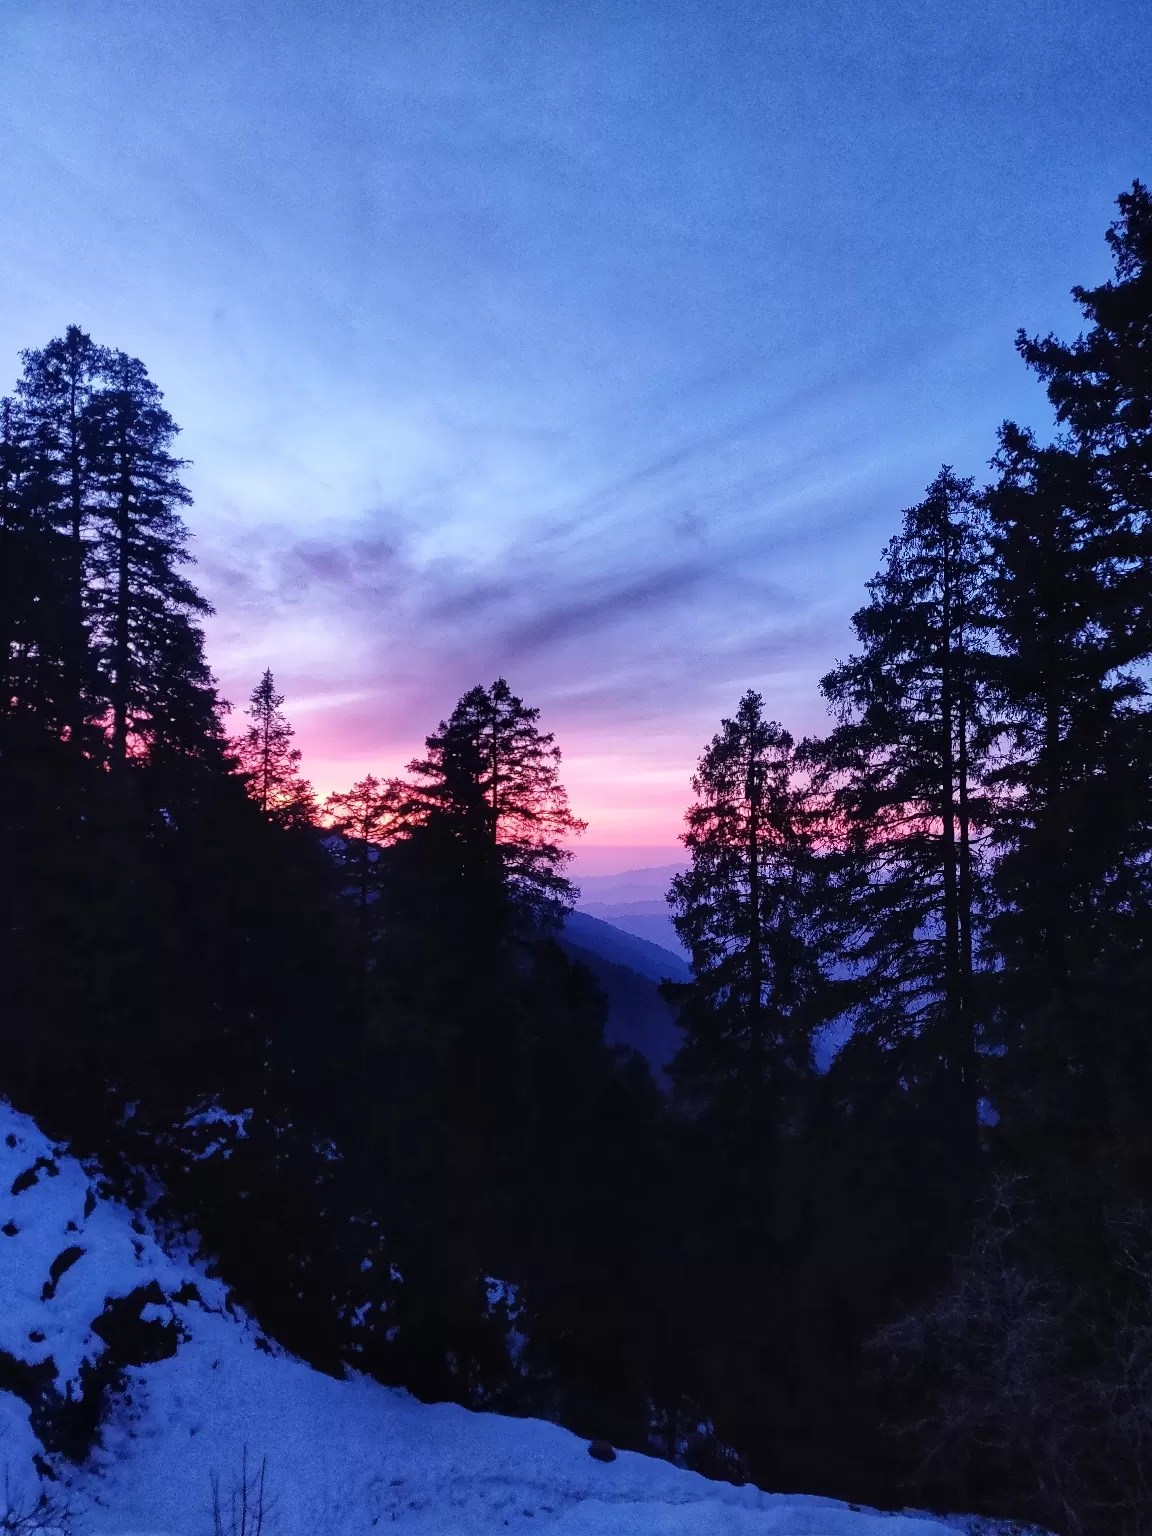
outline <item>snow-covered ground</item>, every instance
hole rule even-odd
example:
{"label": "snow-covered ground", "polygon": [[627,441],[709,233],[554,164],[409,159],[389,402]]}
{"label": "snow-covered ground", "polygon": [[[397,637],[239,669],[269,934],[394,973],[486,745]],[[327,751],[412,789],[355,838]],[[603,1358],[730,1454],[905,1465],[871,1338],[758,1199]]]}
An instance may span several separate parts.
{"label": "snow-covered ground", "polygon": [[[882,1514],[821,1499],[718,1484],[654,1459],[623,1451],[609,1464],[592,1458],[584,1441],[548,1423],[476,1414],[452,1405],[425,1405],[364,1378],[335,1381],[286,1355],[228,1303],[225,1290],[184,1257],[168,1254],[132,1212],[100,1195],[97,1181],[29,1121],[0,1102],[0,1389],[0,1408],[0,1475],[7,1467],[10,1503],[30,1507],[44,1489],[57,1506],[71,1505],[77,1530],[97,1536],[213,1536],[212,1481],[219,1489],[225,1536],[231,1536],[230,1495],[239,1489],[245,1457],[250,1486],[264,1462],[267,1518],[261,1536],[356,1536],[393,1525],[403,1532],[461,1536],[501,1532],[580,1536],[936,1536],[973,1526],[924,1516]],[[111,1395],[98,1446],[80,1467],[44,1446],[67,1430],[76,1403],[111,1350],[141,1362],[127,1370],[123,1390]]]}

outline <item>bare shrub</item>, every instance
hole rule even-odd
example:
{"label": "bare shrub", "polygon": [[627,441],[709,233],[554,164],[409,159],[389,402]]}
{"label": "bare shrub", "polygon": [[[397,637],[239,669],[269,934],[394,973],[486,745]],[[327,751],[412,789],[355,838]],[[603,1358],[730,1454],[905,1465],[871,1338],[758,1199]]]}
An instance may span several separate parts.
{"label": "bare shrub", "polygon": [[72,1526],[73,1514],[69,1506],[42,1489],[35,1497],[22,1499],[12,1488],[9,1468],[6,1464],[4,1472],[2,1501],[0,1505],[0,1536],[65,1536]]}
{"label": "bare shrub", "polygon": [[276,1523],[275,1499],[268,1495],[266,1483],[267,1456],[261,1458],[258,1468],[250,1469],[247,1445],[243,1448],[240,1469],[233,1477],[227,1493],[222,1492],[219,1474],[213,1473],[211,1477],[213,1536],[269,1536]]}
{"label": "bare shrub", "polygon": [[1087,1279],[1072,1280],[1057,1267],[1044,1244],[1035,1243],[1027,1180],[1006,1177],[999,1182],[967,1252],[955,1263],[952,1283],[934,1301],[878,1334],[871,1347],[901,1407],[893,1428],[913,1442],[919,1458],[911,1486],[990,1514],[1012,1515],[1072,1536],[1152,1536],[1152,1217],[1146,1209],[1128,1209],[1103,1221],[1104,1239]]}

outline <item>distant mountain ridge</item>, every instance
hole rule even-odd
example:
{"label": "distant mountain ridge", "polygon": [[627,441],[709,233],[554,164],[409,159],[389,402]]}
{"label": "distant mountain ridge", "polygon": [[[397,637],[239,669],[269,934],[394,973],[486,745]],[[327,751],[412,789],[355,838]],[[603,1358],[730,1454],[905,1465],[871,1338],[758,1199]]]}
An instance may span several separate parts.
{"label": "distant mountain ridge", "polygon": [[601,902],[582,903],[578,910],[678,956],[685,964],[688,960],[688,952],[681,943],[665,903],[638,901],[618,905]]}
{"label": "distant mountain ridge", "polygon": [[690,967],[684,957],[646,938],[623,929],[600,916],[578,909],[567,916],[564,928],[566,938],[618,964],[623,965],[654,982],[665,980],[687,981],[691,979]]}
{"label": "distant mountain ridge", "polygon": [[574,882],[578,888],[577,909],[676,955],[685,963],[689,957],[675,930],[666,899],[666,894],[673,877],[688,866],[682,863],[623,871],[615,875],[586,877]]}
{"label": "distant mountain ridge", "polygon": [[632,869],[609,875],[574,877],[573,883],[579,888],[578,905],[588,902],[601,902],[620,904],[641,901],[663,901],[673,877],[687,868],[686,862]]}

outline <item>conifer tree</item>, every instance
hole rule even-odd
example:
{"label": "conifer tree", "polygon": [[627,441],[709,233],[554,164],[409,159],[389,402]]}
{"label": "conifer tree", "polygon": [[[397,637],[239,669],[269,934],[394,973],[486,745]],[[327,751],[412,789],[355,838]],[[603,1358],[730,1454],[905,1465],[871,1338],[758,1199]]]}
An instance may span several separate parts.
{"label": "conifer tree", "polygon": [[69,598],[65,579],[68,567],[66,541],[30,496],[32,456],[26,420],[16,400],[0,399],[0,713],[22,731],[38,730],[57,740],[67,736],[73,715],[68,688]]}
{"label": "conifer tree", "polygon": [[69,605],[63,579],[67,569],[64,537],[28,495],[31,455],[26,419],[16,400],[0,399],[0,1020],[0,1070],[7,1068],[9,1092],[34,1075],[39,1062],[59,1046],[51,987],[60,993],[60,935],[84,926],[83,879],[76,856],[83,835],[82,796],[85,761],[65,744],[73,714],[66,684]]}
{"label": "conifer tree", "polygon": [[678,934],[691,953],[694,981],[689,987],[667,989],[683,1003],[681,1018],[689,1037],[674,1070],[695,1096],[730,1098],[733,1088],[757,1114],[764,1114],[765,1090],[770,1084],[783,1091],[812,1073],[812,1032],[828,1018],[834,990],[826,970],[830,946],[822,925],[824,868],[814,846],[819,812],[801,776],[791,735],[764,716],[762,697],[750,689],[703,754],[692,783],[698,801],[689,809],[683,841],[691,856],[690,870],[674,878],[669,895]]}
{"label": "conifer tree", "polygon": [[974,1136],[978,1086],[973,981],[974,932],[980,879],[975,843],[987,816],[982,785],[986,680],[985,598],[982,571],[986,542],[972,483],[944,467],[928,488],[924,500],[906,511],[901,532],[889,543],[881,571],[867,584],[871,600],[851,620],[862,650],[824,677],[820,686],[840,717],[837,728],[821,749],[825,764],[838,779],[834,800],[849,851],[843,870],[845,904],[853,914],[855,931],[847,952],[859,980],[858,1030],[886,1046],[903,1041],[899,1067],[912,1080],[944,1070],[957,1112]]}
{"label": "conifer tree", "polygon": [[50,688],[67,735],[75,745],[95,746],[86,722],[103,713],[90,662],[88,629],[91,535],[95,509],[95,479],[85,435],[87,413],[111,363],[111,354],[75,325],[40,349],[22,352],[23,371],[9,409],[5,436],[10,444],[20,440],[23,460],[18,510],[26,539],[36,548],[41,590],[36,601],[47,611],[38,616],[44,629],[36,649],[42,692]]}
{"label": "conifer tree", "polygon": [[1150,1156],[1138,1127],[1152,1072],[1143,1043],[1142,978],[1151,962],[1147,937],[1152,921],[1152,713],[1148,705],[1147,662],[1152,653],[1152,264],[1152,197],[1136,182],[1108,233],[1115,264],[1114,281],[1073,292],[1092,327],[1073,343],[1017,337],[1021,355],[1043,378],[1063,432],[1046,447],[1015,423],[1004,424],[988,501],[992,523],[994,624],[998,648],[995,678],[1002,719],[996,913],[990,934],[1001,969],[999,990],[1009,1051],[1005,1064],[1015,1123],[1061,1129],[1049,1150],[1064,1144],[1083,1167],[1101,1147],[1112,1166]]}
{"label": "conifer tree", "polygon": [[[854,1329],[865,1328],[889,1277],[903,1271],[899,1218],[916,1196],[905,1173],[892,1180],[908,1141],[856,1098],[843,1110],[843,1082],[822,1071],[816,1048],[822,1027],[838,1019],[851,999],[838,967],[845,923],[823,773],[810,750],[765,716],[761,696],[749,690],[700,758],[684,841],[693,862],[668,893],[678,933],[691,952],[695,980],[685,988],[666,984],[665,995],[677,1002],[688,1040],[671,1067],[683,1115],[678,1123],[675,1224],[684,1246],[674,1276],[685,1289],[680,1305],[694,1317],[684,1364],[722,1440],[758,1445],[760,1476],[775,1477],[806,1451],[820,1412],[810,1388]],[[723,1306],[694,1304],[701,1293],[723,1298]],[[850,1301],[841,1287],[851,1273]]]}
{"label": "conifer tree", "polygon": [[202,745],[206,723],[216,718],[217,703],[196,618],[213,610],[179,568],[189,562],[188,533],[178,510],[192,501],[178,474],[183,464],[168,451],[178,430],[142,363],[116,351],[105,366],[105,382],[86,404],[82,425],[83,448],[93,487],[95,530],[90,554],[93,648],[110,719],[110,759],[114,774],[122,771],[131,750],[146,752],[164,740],[170,749],[184,742],[190,751]]}
{"label": "conifer tree", "polygon": [[298,772],[302,752],[292,745],[294,730],[283,712],[284,696],[276,691],[272,672],[267,668],[251,694],[246,714],[251,722],[235,745],[241,769],[248,777],[249,791],[265,816],[285,824],[311,820],[314,814],[314,799],[311,785]]}
{"label": "conifer tree", "polygon": [[[1047,444],[1013,421],[1001,428],[995,481],[984,497],[989,517],[988,655],[992,866],[986,985],[999,1049],[986,1063],[1001,1118],[992,1146],[1010,1169],[946,1296],[900,1328],[914,1352],[928,1406],[913,1413],[926,1467],[940,1480],[951,1463],[1000,1510],[1094,1534],[1147,1527],[1148,1491],[1127,1435],[1146,1422],[1132,1325],[1147,1303],[1146,1225],[1141,1214],[1152,1173],[1147,1107],[1152,1081],[1147,995],[1152,969],[1152,712],[1148,708],[1147,663],[1152,651],[1152,353],[1152,198],[1136,182],[1108,234],[1116,267],[1114,281],[1073,291],[1091,328],[1073,342],[1017,336],[1021,356],[1046,382],[1060,431]],[[1008,1349],[1012,1363],[1009,1398],[992,1370]]]}
{"label": "conifer tree", "polygon": [[1152,905],[1152,717],[1147,706],[1147,562],[1131,558],[1135,531],[1087,453],[1058,443],[1042,449],[1028,433],[1010,423],[1002,430],[998,480],[989,493],[995,563],[991,585],[998,647],[993,674],[1001,725],[996,773],[994,908],[987,938],[998,965],[992,978],[1002,1058],[995,1061],[997,1090],[1016,1155],[1048,1177],[1052,1220],[1062,1222],[1074,1176],[1087,1202],[1101,1199],[1091,1180],[1102,1171],[1143,1188],[1152,1157],[1143,1126],[1152,1070],[1145,1021]]}
{"label": "conifer tree", "polygon": [[1046,449],[1013,422],[1002,428],[996,485],[990,495],[997,558],[996,629],[1004,655],[999,674],[1008,724],[1005,780],[1013,789],[1004,806],[1001,887],[1007,910],[998,929],[1003,945],[1022,946],[1014,959],[1034,972],[1031,984],[1052,987],[1127,929],[1132,944],[1147,902],[1142,867],[1152,831],[1152,740],[1148,728],[1144,664],[1152,649],[1152,198],[1139,181],[1118,200],[1120,215],[1106,233],[1115,264],[1115,278],[1092,289],[1072,289],[1091,328],[1071,343],[1017,335],[1020,354],[1044,381],[1064,436]]}
{"label": "conifer tree", "polygon": [[29,458],[24,419],[11,398],[0,399],[0,668],[0,714],[12,716],[36,712],[62,729],[64,722],[48,704],[60,690],[51,686],[49,676],[60,655],[49,641],[49,629],[58,617],[52,555],[53,534],[43,521],[32,516],[25,501]]}
{"label": "conifer tree", "polygon": [[1152,843],[1148,720],[1140,664],[1152,648],[1140,539],[1109,496],[1088,455],[1062,446],[1040,447],[1030,433],[1009,423],[1002,430],[998,480],[988,495],[992,521],[994,623],[999,645],[994,674],[1003,717],[1001,781],[1007,788],[998,817],[1000,911],[994,926],[996,944],[1012,969],[1027,973],[1029,986],[1051,992],[1100,955],[1148,904],[1143,854]]}
{"label": "conifer tree", "polygon": [[[471,1403],[533,1403],[533,1379],[546,1380],[553,1403],[568,1402],[574,1380],[590,1378],[575,1396],[604,1393],[589,1356],[622,1378],[620,1309],[602,1301],[630,1263],[652,1274],[648,1251],[632,1254],[651,1150],[643,1142],[659,1100],[640,1063],[622,1064],[603,1042],[605,1005],[589,972],[570,962],[552,935],[558,907],[568,895],[561,838],[578,829],[558,777],[559,752],[531,709],[502,681],[470,691],[431,737],[402,794],[398,835],[373,864],[380,897],[372,908],[365,1144],[371,1188],[387,1192],[387,1219],[407,1282],[377,1329],[371,1346],[382,1370],[430,1395]],[[537,1363],[525,1374],[508,1357],[508,1312],[491,1302],[485,1277],[494,1275],[517,1289],[521,1328]],[[646,1422],[647,1394],[635,1388],[629,1423]]]}
{"label": "conifer tree", "polygon": [[1128,512],[1142,519],[1152,516],[1152,192],[1138,180],[1117,199],[1119,216],[1105,233],[1114,261],[1114,278],[1091,289],[1078,285],[1071,290],[1091,328],[1069,344],[1053,336],[1031,338],[1021,329],[1016,344],[1025,362],[1043,379],[1058,422],[1069,431],[1076,446],[1091,456],[1097,474],[1103,477],[1109,496]]}
{"label": "conifer tree", "polygon": [[463,833],[483,839],[498,855],[510,895],[543,916],[554,903],[570,903],[571,887],[561,872],[571,856],[561,840],[582,833],[586,824],[572,814],[558,772],[561,755],[552,735],[538,728],[539,710],[525,706],[501,677],[489,687],[477,686],[464,695],[451,715],[426,742],[427,756],[408,765],[416,780],[414,813],[446,819]]}

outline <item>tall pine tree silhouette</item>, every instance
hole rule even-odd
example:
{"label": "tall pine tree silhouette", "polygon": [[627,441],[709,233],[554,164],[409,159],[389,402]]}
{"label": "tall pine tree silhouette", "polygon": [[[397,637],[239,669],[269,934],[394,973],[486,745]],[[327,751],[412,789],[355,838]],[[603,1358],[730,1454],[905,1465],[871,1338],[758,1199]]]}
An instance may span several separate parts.
{"label": "tall pine tree silhouette", "polygon": [[840,720],[821,752],[837,781],[834,802],[849,851],[844,867],[844,897],[855,926],[847,954],[859,981],[858,1031],[887,1049],[902,1041],[898,1067],[908,1081],[946,1082],[966,1138],[975,1137],[978,1079],[973,982],[974,932],[980,872],[974,843],[987,821],[981,777],[985,752],[986,638],[983,569],[985,538],[973,484],[945,466],[930,485],[923,501],[905,511],[901,532],[887,545],[882,570],[868,583],[870,601],[851,620],[862,650],[824,677],[821,687]]}
{"label": "tall pine tree silhouette", "polygon": [[1047,1139],[1057,1156],[1061,1140],[1074,1161],[1152,1165],[1140,1107],[1152,1087],[1152,1060],[1145,1048],[1144,999],[1152,961],[1152,728],[1147,677],[1152,627],[1152,196],[1135,182],[1107,235],[1114,261],[1114,279],[1091,289],[1073,289],[1090,328],[1073,342],[1017,337],[1024,361],[1043,378],[1062,433],[1048,446],[1014,423],[1004,425],[989,502],[993,525],[995,625],[999,651],[997,681],[1003,719],[997,910],[991,934],[1001,966],[1014,1122],[1063,1130]]}
{"label": "tall pine tree silhouette", "polygon": [[0,665],[3,669],[0,685],[0,714],[8,725],[34,716],[45,729],[64,730],[59,669],[62,652],[59,642],[61,607],[58,585],[58,538],[50,524],[29,507],[27,493],[30,458],[25,419],[11,398],[0,399]]}
{"label": "tall pine tree silhouette", "polygon": [[1142,852],[1151,845],[1147,718],[1140,664],[1150,650],[1148,577],[1138,553],[1143,537],[1113,503],[1088,454],[1057,444],[1044,448],[1025,430],[1008,423],[1002,430],[998,480],[988,496],[992,519],[994,625],[999,645],[994,674],[1002,717],[1002,758],[997,777],[1006,786],[997,823],[999,910],[992,929],[999,952],[1035,998],[1057,990],[1102,954],[1130,926],[1125,916],[1148,910]]}
{"label": "tall pine tree silhouette", "polygon": [[[589,972],[571,963],[552,936],[569,895],[563,841],[583,825],[571,812],[559,776],[560,753],[538,715],[502,680],[470,690],[430,737],[401,794],[399,834],[375,861],[368,993],[372,1020],[364,1097],[370,1186],[388,1191],[389,1227],[400,1247],[399,1266],[408,1282],[374,1339],[382,1367],[427,1393],[468,1402],[515,1401],[531,1389],[508,1357],[507,1314],[489,1298],[486,1275],[521,1286],[522,1320],[546,1358],[541,1369],[563,1356],[565,1381],[585,1372],[590,1351],[622,1372],[616,1318],[605,1316],[597,1232],[619,1229],[621,1202],[632,1209],[644,1162],[635,1143],[656,1092],[638,1064],[623,1071],[603,1042],[604,1003]],[[647,1398],[638,1390],[628,1411],[646,1412]],[[598,1366],[587,1383],[590,1396],[602,1391]]]}
{"label": "tall pine tree silhouette", "polygon": [[483,839],[497,853],[509,895],[543,916],[553,904],[569,902],[572,889],[561,872],[571,856],[562,840],[582,833],[587,825],[571,812],[559,774],[560,752],[552,734],[539,731],[539,709],[525,706],[501,677],[489,687],[478,686],[465,693],[450,716],[426,742],[427,756],[408,765],[416,780],[414,811],[447,821]]}
{"label": "tall pine tree silhouette", "polygon": [[1025,362],[1044,380],[1058,423],[1069,430],[1076,445],[1090,454],[1111,498],[1140,519],[1152,515],[1152,192],[1137,180],[1118,200],[1119,216],[1105,234],[1114,260],[1114,277],[1092,289],[1077,285],[1071,290],[1091,328],[1069,344],[1053,336],[1036,338],[1019,331],[1016,344]]}
{"label": "tall pine tree silhouette", "polygon": [[310,821],[315,813],[313,788],[298,772],[302,752],[292,745],[294,730],[283,711],[284,696],[276,691],[272,672],[267,668],[251,694],[246,714],[251,722],[234,744],[241,770],[247,775],[250,793],[266,817],[282,824]]}
{"label": "tall pine tree silhouette", "polygon": [[122,771],[131,751],[203,754],[208,743],[217,755],[222,745],[213,680],[203,654],[202,634],[194,619],[213,611],[180,569],[189,562],[188,533],[179,511],[192,499],[178,476],[183,463],[169,451],[178,430],[142,363],[117,351],[106,364],[104,385],[88,401],[82,423],[83,448],[93,488],[93,537],[90,555],[93,650],[110,719],[110,760],[114,775]]}
{"label": "tall pine tree silhouette", "polygon": [[1109,946],[1140,947],[1150,899],[1145,868],[1152,845],[1152,753],[1145,666],[1152,644],[1152,197],[1139,181],[1119,199],[1120,217],[1106,233],[1116,266],[1114,281],[1072,290],[1092,328],[1071,343],[1017,336],[1023,360],[1043,378],[1064,434],[1047,448],[1013,422],[1002,428],[996,483],[990,494],[997,562],[995,622],[1003,656],[999,677],[1005,713],[1007,755],[999,890],[1006,910],[997,925],[998,941],[1010,964],[1029,971],[1029,988],[1049,992]]}
{"label": "tall pine tree silhouette", "polygon": [[1152,978],[1152,736],[1147,681],[1152,635],[1152,198],[1138,182],[1119,199],[1120,215],[1107,234],[1116,266],[1113,281],[1074,290],[1089,328],[1073,342],[1017,336],[1021,355],[1046,383],[1058,430],[1051,442],[1012,421],[1001,427],[995,481],[984,496],[989,518],[987,709],[992,862],[985,984],[998,1049],[984,1060],[1000,1119],[990,1149],[1015,1176],[1000,1185],[948,1292],[901,1328],[905,1364],[912,1360],[928,1405],[913,1411],[924,1473],[938,1480],[933,1497],[946,1503],[948,1473],[999,1511],[1089,1534],[1144,1530],[1150,1518],[1143,1449],[1148,1397],[1132,1346],[1134,1321],[1147,1311],[1147,1201],[1152,1162],[1147,1110],[1152,1081],[1147,992]]}
{"label": "tall pine tree silhouette", "polygon": [[73,745],[92,750],[99,739],[85,727],[103,712],[88,650],[90,556],[96,497],[95,477],[86,436],[86,422],[94,395],[105,382],[112,355],[74,324],[42,348],[22,352],[23,371],[8,409],[5,435],[12,449],[18,440],[22,459],[17,507],[27,546],[36,550],[40,636],[35,648],[42,701],[53,696],[53,707]]}
{"label": "tall pine tree silhouette", "polygon": [[783,1092],[812,1073],[812,1036],[832,1005],[833,989],[824,967],[830,945],[822,925],[825,869],[814,847],[819,813],[800,774],[790,734],[764,717],[762,696],[749,690],[703,754],[691,784],[698,801],[689,809],[683,841],[691,856],[691,868],[673,880],[669,895],[679,936],[691,953],[694,981],[687,987],[669,987],[669,995],[680,1000],[688,1041],[674,1068],[679,1080],[703,1098],[740,1099],[757,1116],[765,1115],[769,1085]]}

